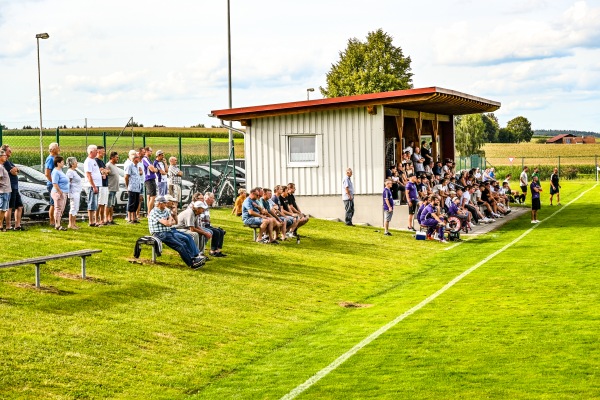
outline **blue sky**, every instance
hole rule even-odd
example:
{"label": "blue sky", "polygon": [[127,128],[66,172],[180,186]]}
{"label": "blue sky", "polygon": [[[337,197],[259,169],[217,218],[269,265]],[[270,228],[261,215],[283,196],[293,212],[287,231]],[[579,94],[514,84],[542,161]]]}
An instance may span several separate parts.
{"label": "blue sky", "polygon": [[[383,28],[412,60],[414,87],[438,86],[502,102],[502,108],[496,112],[502,125],[519,114],[529,119],[534,129],[572,129],[600,132],[600,1],[530,0],[477,1],[463,0],[406,2],[382,0],[372,3],[355,0],[337,1],[231,0],[233,107],[306,100],[306,88],[316,88],[310,98],[320,98],[318,87],[325,84],[325,75],[351,37],[364,40],[368,32]],[[13,128],[25,125],[39,126],[36,33],[48,32],[51,38],[40,41],[44,127],[83,125],[85,117],[91,126],[123,126],[130,116],[144,125],[189,126],[200,123],[217,126],[218,121],[207,116],[211,110],[228,107],[226,1],[180,0],[173,2],[153,1],[0,0],[0,122]]]}

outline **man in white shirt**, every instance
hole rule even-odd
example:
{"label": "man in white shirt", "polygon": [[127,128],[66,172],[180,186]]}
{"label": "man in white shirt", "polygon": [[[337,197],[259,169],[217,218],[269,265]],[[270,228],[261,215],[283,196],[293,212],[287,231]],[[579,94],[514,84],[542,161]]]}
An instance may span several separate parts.
{"label": "man in white shirt", "polygon": [[522,204],[525,201],[528,189],[528,177],[527,173],[528,171],[528,167],[524,165],[522,173],[520,175],[520,185],[522,192],[521,200]]}
{"label": "man in white shirt", "polygon": [[345,209],[345,224],[349,226],[353,226],[352,220],[354,212],[354,191],[353,184],[350,178],[352,177],[352,169],[348,168],[346,171],[346,176],[343,180],[342,185],[342,199],[344,203]]}
{"label": "man in white shirt", "polygon": [[89,145],[87,149],[88,156],[84,163],[84,171],[86,175],[86,178],[90,184],[87,195],[88,201],[88,208],[89,227],[96,227],[101,226],[97,223],[96,216],[96,211],[98,208],[98,198],[99,188],[102,184],[102,175],[99,167],[96,161],[97,151],[97,145]]}

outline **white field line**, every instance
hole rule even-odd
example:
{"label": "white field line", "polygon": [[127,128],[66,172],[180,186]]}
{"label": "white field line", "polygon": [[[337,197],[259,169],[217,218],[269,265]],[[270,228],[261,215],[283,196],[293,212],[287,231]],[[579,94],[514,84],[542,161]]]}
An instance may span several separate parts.
{"label": "white field line", "polygon": [[[397,317],[371,334],[314,375],[281,398],[281,400],[289,400],[293,399],[327,375],[363,348],[403,320],[416,312],[434,300],[461,280],[475,270],[517,243],[540,225],[539,223],[534,225],[518,237],[500,249],[491,254],[453,279],[433,294],[418,304]],[[540,222],[541,223],[551,218],[561,212],[572,203],[579,199],[588,192],[598,186],[596,183],[594,186],[586,190],[568,203]]]}

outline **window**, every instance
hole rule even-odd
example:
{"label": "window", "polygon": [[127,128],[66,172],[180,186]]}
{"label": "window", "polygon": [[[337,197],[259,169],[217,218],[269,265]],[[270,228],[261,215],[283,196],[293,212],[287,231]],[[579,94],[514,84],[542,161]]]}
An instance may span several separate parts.
{"label": "window", "polygon": [[314,166],[318,165],[317,154],[317,144],[316,135],[306,135],[302,136],[288,136],[288,156],[289,164],[295,166]]}

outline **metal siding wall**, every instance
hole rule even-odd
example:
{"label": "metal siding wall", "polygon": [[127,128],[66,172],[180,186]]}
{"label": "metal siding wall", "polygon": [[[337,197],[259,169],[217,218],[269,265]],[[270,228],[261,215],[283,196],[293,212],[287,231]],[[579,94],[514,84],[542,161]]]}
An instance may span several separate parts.
{"label": "metal siding wall", "polygon": [[[355,188],[357,194],[378,194],[382,186],[384,171],[384,149],[383,114],[380,106],[376,115],[369,115],[364,108],[336,110],[312,113],[254,119],[245,138],[245,151],[248,162],[247,169],[248,187],[261,186],[272,188],[276,185],[291,182],[296,182],[298,195],[336,195],[341,193],[341,182],[347,167],[353,168],[355,175]],[[287,168],[287,137],[287,133],[317,133],[317,150],[320,163],[320,167]]]}

